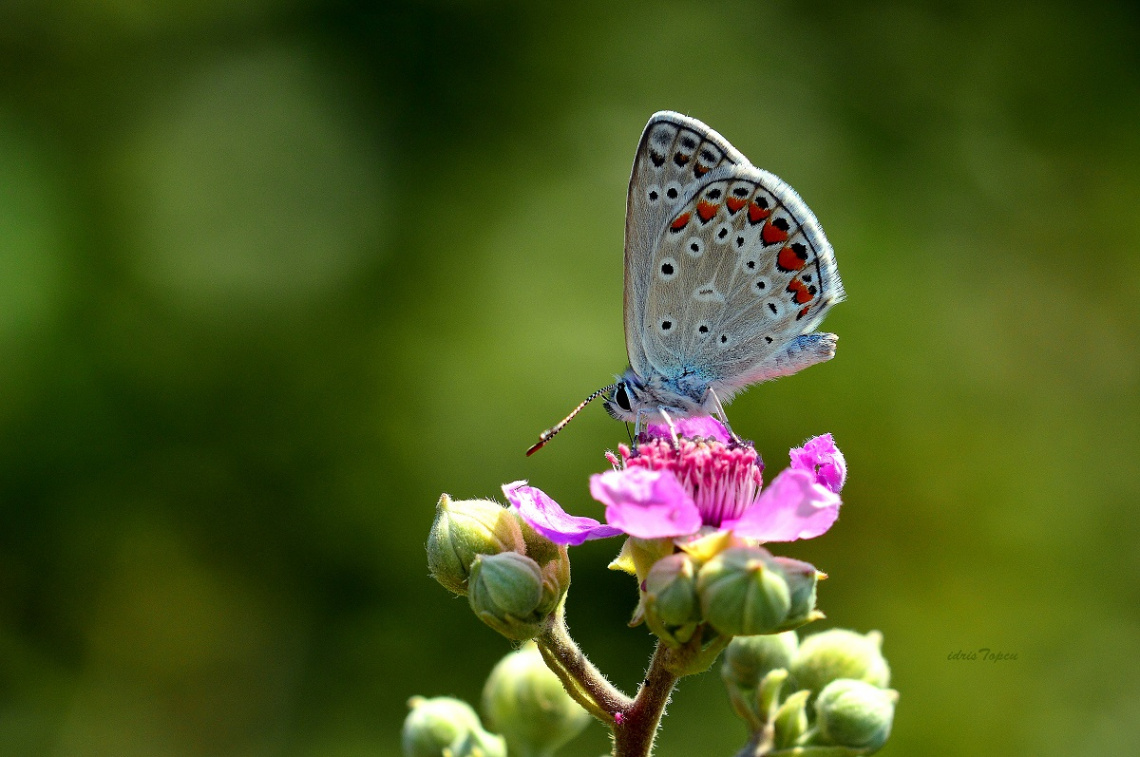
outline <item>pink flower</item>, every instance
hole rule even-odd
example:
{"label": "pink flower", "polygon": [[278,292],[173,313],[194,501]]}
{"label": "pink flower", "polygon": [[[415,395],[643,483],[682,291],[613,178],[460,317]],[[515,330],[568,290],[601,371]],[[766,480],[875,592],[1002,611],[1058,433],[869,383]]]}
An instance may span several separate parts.
{"label": "pink flower", "polygon": [[679,448],[675,447],[668,427],[652,426],[642,436],[636,454],[623,445],[619,447],[620,459],[611,455],[616,469],[591,476],[590,495],[606,506],[606,525],[590,518],[570,516],[545,493],[520,481],[502,487],[508,500],[527,522],[554,542],[570,544],[622,534],[647,539],[685,537],[708,526],[763,543],[813,538],[827,531],[837,518],[846,471],[845,460],[829,435],[817,437],[790,451],[791,465],[762,490],[762,463],[751,445],[732,442],[724,426],[710,417],[678,420]]}

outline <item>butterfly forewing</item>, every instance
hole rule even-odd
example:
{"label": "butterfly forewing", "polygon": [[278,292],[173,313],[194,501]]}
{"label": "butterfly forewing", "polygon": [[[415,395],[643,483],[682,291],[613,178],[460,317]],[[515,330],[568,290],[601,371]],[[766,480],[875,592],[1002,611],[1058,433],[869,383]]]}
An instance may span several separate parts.
{"label": "butterfly forewing", "polygon": [[775,366],[794,339],[815,329],[830,307],[843,297],[832,251],[813,214],[790,187],[772,174],[754,167],[717,134],[695,120],[669,114],[657,114],[647,126],[631,178],[626,253],[626,334],[631,366],[642,376],[657,374],[669,379],[692,374],[710,383],[739,386],[779,372]]}
{"label": "butterfly forewing", "polygon": [[661,233],[666,223],[675,220],[676,212],[694,192],[700,182],[718,167],[726,165],[747,165],[746,159],[720,136],[698,121],[670,112],[661,112],[652,116],[643,133],[635,159],[628,193],[625,250],[625,328],[627,351],[631,367],[643,377],[652,371],[642,332],[646,302],[653,279],[665,261],[658,261]]}

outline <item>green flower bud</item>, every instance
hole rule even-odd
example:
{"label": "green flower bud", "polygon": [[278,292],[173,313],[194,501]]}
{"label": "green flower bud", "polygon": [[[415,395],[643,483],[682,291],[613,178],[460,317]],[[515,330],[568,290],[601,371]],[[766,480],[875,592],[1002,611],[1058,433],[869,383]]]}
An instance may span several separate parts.
{"label": "green flower bud", "polygon": [[882,747],[890,736],[897,693],[892,690],[884,690],[863,681],[847,679],[838,679],[828,684],[820,693],[815,705],[817,716],[818,742],[863,750],[874,751]]}
{"label": "green flower bud", "polygon": [[780,668],[789,669],[797,651],[798,641],[795,631],[767,635],[743,636],[734,638],[727,648],[721,674],[726,685],[748,690],[755,690],[763,678],[769,671]]}
{"label": "green flower bud", "polygon": [[505,736],[512,757],[544,757],[553,753],[580,733],[590,721],[590,715],[567,694],[557,676],[548,669],[534,643],[528,643],[517,651],[507,655],[493,669],[483,691],[483,708],[490,726]]}
{"label": "green flower bud", "polygon": [[790,608],[787,617],[781,625],[779,630],[791,630],[823,617],[823,614],[816,609],[816,586],[821,575],[814,566],[808,563],[784,557],[772,557],[767,564],[782,575],[789,588]]}
{"label": "green flower bud", "polygon": [[762,550],[754,548],[732,548],[719,553],[700,569],[697,584],[704,618],[718,631],[727,636],[771,633],[777,630],[787,617],[791,604],[788,585],[778,572],[765,565],[770,556]]}
{"label": "green flower bud", "polygon": [[675,647],[690,641],[700,621],[699,601],[696,589],[696,569],[694,561],[685,553],[677,553],[659,560],[650,569],[645,582],[644,613],[646,621],[653,632],[667,644]]}
{"label": "green flower bud", "polygon": [[845,629],[833,629],[804,638],[801,642],[798,653],[792,663],[790,670],[797,686],[818,693],[831,682],[838,679],[851,679],[860,680],[883,689],[889,684],[890,674],[889,667],[881,652],[882,635],[875,631],[864,635]]}
{"label": "green flower bud", "polygon": [[447,697],[431,698],[413,697],[408,703],[411,710],[405,720],[402,733],[403,750],[405,757],[443,757],[445,749],[454,753],[471,732],[483,730],[478,716],[470,706],[462,701]]}
{"label": "green flower bud", "polygon": [[539,613],[545,615],[554,611],[563,599],[570,584],[570,562],[566,545],[557,544],[541,534],[515,514],[520,526],[525,546],[525,554],[539,564],[543,577],[543,592],[538,609]]}
{"label": "green flower bud", "polygon": [[437,514],[430,533],[427,545],[428,563],[431,574],[445,588],[459,595],[467,594],[471,567],[476,555],[491,555],[509,551],[524,553],[526,548],[518,518],[512,511],[490,500],[474,500],[454,501],[444,493],[437,504]]}
{"label": "green flower bud", "polygon": [[477,555],[471,569],[468,597],[471,608],[482,621],[506,637],[518,641],[530,639],[540,632],[546,615],[537,612],[543,596],[543,574],[536,561],[515,552],[505,552],[495,555]]}

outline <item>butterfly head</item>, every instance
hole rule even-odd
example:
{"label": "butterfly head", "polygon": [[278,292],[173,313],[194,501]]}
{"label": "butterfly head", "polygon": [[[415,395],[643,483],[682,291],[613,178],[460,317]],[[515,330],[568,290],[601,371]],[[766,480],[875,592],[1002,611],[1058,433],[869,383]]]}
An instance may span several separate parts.
{"label": "butterfly head", "polygon": [[642,405],[642,393],[644,388],[638,376],[631,370],[627,370],[612,387],[603,401],[603,405],[610,416],[618,420],[626,422],[632,422],[636,421],[638,410]]}

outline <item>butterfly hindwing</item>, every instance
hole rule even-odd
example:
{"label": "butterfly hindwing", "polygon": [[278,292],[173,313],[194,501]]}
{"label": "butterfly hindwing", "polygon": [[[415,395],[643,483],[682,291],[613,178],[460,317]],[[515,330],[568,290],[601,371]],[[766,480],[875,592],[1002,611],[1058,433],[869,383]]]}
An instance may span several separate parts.
{"label": "butterfly hindwing", "polygon": [[[754,167],[717,134],[695,120],[657,114],[647,127],[631,179],[626,254],[626,333],[631,365],[640,375],[655,374],[668,378],[694,374],[729,391],[756,381],[788,373],[824,358],[819,350],[805,351],[797,339],[813,330],[843,294],[832,251],[813,214],[791,188],[776,176]],[[710,159],[695,170],[688,167],[707,143],[710,157],[723,156],[714,166]],[[655,202],[652,195],[659,186],[663,192]]]}

